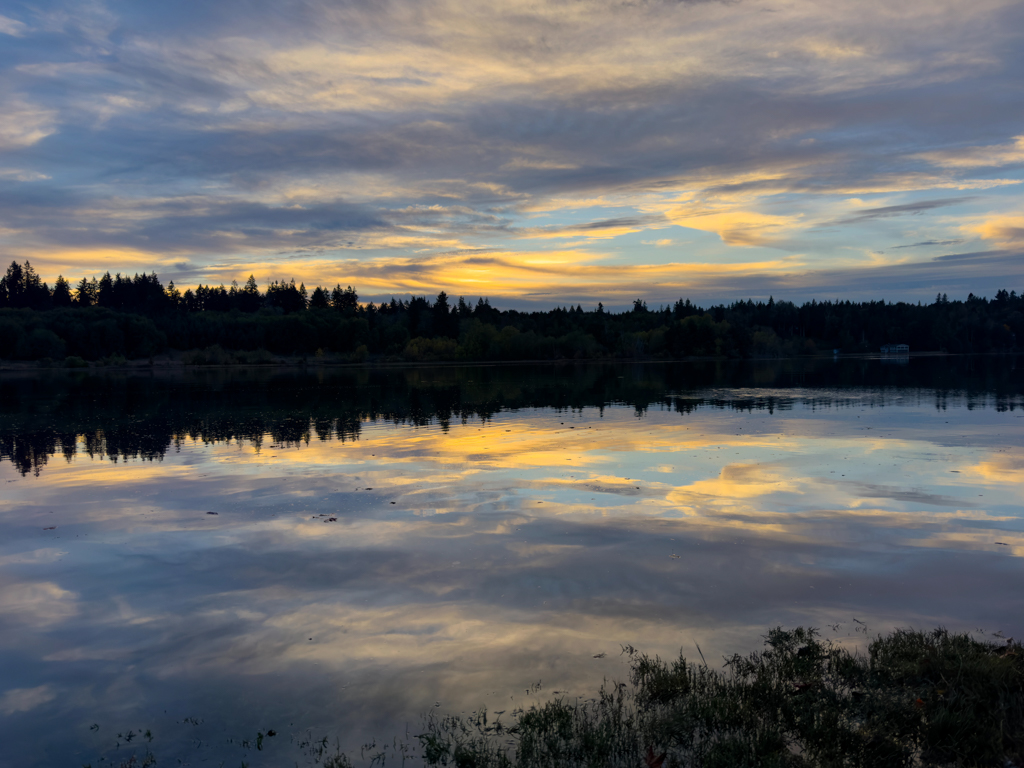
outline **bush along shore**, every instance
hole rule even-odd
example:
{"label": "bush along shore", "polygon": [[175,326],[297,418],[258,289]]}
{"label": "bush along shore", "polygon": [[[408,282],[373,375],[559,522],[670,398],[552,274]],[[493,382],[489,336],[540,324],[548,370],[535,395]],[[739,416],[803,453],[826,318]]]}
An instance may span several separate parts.
{"label": "bush along shore", "polygon": [[1018,352],[1024,344],[1024,296],[1003,289],[992,299],[970,295],[961,300],[938,294],[933,302],[839,301],[745,301],[702,307],[687,299],[652,308],[639,297],[627,311],[607,311],[600,303],[585,310],[580,304],[543,311],[498,310],[485,297],[472,302],[441,293],[435,298],[419,297],[362,303],[354,287],[316,288],[310,293],[302,284],[273,282],[263,290],[251,276],[244,286],[199,286],[182,292],[171,282],[165,288],[156,274],[82,279],[74,287],[60,276],[52,289],[26,264],[12,263],[0,280],[0,358],[81,367],[87,363],[112,365],[174,352],[190,352],[181,361],[198,365],[253,364],[276,362],[274,356],[320,357],[323,362],[404,361],[488,361],[718,357],[785,357],[842,351],[848,353],[878,352],[884,345],[908,345],[912,352]]}
{"label": "bush along shore", "polygon": [[[482,709],[465,716],[428,714],[418,734],[379,745],[366,744],[360,759],[374,765],[420,763],[431,768],[888,768],[930,766],[937,768],[1008,768],[1024,766],[1024,648],[1020,642],[980,640],[940,628],[932,631],[896,630],[871,642],[863,655],[821,638],[815,629],[769,630],[762,651],[727,658],[721,670],[682,657],[668,662],[626,646],[631,668],[626,682],[605,682],[595,696],[586,700],[557,698],[539,706],[492,713]],[[290,742],[300,750],[299,762],[331,768],[347,768],[354,763],[327,738],[293,735]],[[235,742],[244,748],[241,765],[263,765],[257,752],[276,733],[272,730]],[[155,764],[156,758],[147,745],[143,753],[104,758],[104,763],[124,767]]]}
{"label": "bush along shore", "polygon": [[872,642],[865,657],[821,639],[813,629],[770,630],[763,651],[730,658],[721,672],[680,658],[669,663],[626,648],[632,657],[629,683],[604,685],[595,699],[584,701],[554,700],[539,708],[515,712],[507,723],[482,711],[467,717],[431,718],[420,738],[426,765],[462,768],[554,768],[558,766],[644,768],[808,768],[904,766],[1024,766],[1024,650],[1019,642],[992,643],[940,629],[930,632],[897,630]]}

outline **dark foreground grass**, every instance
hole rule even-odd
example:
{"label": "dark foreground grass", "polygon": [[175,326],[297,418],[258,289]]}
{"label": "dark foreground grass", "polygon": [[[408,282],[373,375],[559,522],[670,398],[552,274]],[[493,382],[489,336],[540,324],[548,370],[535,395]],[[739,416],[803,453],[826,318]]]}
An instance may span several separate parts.
{"label": "dark foreground grass", "polygon": [[584,702],[556,699],[541,707],[515,711],[507,724],[481,711],[467,717],[431,717],[419,739],[426,765],[460,768],[560,768],[564,766],[651,768],[777,768],[913,766],[1024,766],[1024,651],[1020,643],[995,644],[939,629],[929,632],[898,630],[871,642],[866,656],[852,653],[820,637],[813,629],[770,630],[763,651],[730,658],[721,672],[680,658],[670,663],[630,649],[631,670],[629,683],[605,683],[596,698]]}
{"label": "dark foreground grass", "polygon": [[[375,766],[424,764],[432,768],[884,768],[906,766],[1024,768],[1024,648],[1021,643],[985,641],[939,629],[929,632],[898,630],[870,642],[866,655],[853,653],[807,629],[778,629],[767,632],[763,651],[729,658],[721,671],[682,658],[667,662],[625,647],[631,662],[628,682],[604,684],[593,700],[556,699],[541,706],[515,710],[506,722],[482,710],[467,716],[428,717],[419,736],[363,746],[360,762]],[[329,768],[351,768],[350,758],[328,739],[294,733],[289,740],[271,729],[252,738],[227,740],[239,758],[220,764],[253,767],[300,764]],[[91,764],[135,768],[158,764],[150,748],[152,733],[118,733],[115,749]],[[177,763],[198,764],[213,757],[200,750]],[[137,738],[146,745],[143,755],[121,752]],[[194,717],[182,722],[199,725]]]}

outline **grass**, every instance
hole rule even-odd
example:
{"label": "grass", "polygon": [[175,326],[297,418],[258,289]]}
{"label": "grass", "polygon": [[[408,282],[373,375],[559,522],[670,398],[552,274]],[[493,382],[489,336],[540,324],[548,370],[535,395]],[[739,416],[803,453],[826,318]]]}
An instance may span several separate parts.
{"label": "grass", "polygon": [[430,717],[419,739],[426,765],[459,768],[637,767],[660,768],[810,768],[900,766],[1024,766],[1024,651],[1020,643],[996,644],[940,629],[929,632],[898,630],[871,642],[865,657],[820,638],[814,629],[778,630],[768,632],[763,651],[730,658],[721,672],[680,658],[670,663],[626,648],[632,659],[629,683],[604,684],[596,698],[583,702],[557,699],[539,707],[515,711],[507,724],[491,718],[484,709],[467,717]]}
{"label": "grass", "polygon": [[[997,643],[939,629],[931,631],[897,630],[873,640],[863,655],[821,638],[815,629],[769,630],[762,651],[730,657],[721,670],[679,658],[668,662],[624,647],[631,661],[628,682],[604,683],[594,698],[583,701],[562,699],[511,712],[508,722],[481,709],[466,717],[429,715],[414,742],[397,738],[388,744],[366,743],[360,754],[372,766],[421,764],[434,768],[845,768],[949,767],[1024,768],[1024,646],[1012,641]],[[240,766],[290,764],[278,748],[289,748],[274,730],[232,743],[241,750]],[[300,750],[299,762],[324,768],[350,768],[353,764],[336,743],[309,735],[287,742]],[[150,743],[154,736],[148,731],[118,733],[115,749],[94,765],[141,768],[157,763],[147,745],[142,755],[119,753],[137,737]],[[273,746],[276,757],[262,751]],[[194,717],[182,722],[198,725]]]}

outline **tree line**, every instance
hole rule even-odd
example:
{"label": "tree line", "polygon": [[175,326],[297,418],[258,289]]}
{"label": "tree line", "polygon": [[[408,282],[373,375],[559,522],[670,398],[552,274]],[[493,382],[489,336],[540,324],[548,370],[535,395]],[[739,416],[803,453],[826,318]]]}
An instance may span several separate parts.
{"label": "tree line", "polygon": [[908,344],[912,351],[987,352],[1020,350],[1024,333],[1024,296],[1003,289],[992,299],[970,295],[961,301],[940,293],[932,303],[870,301],[744,301],[701,307],[687,299],[654,308],[638,297],[631,309],[622,312],[567,306],[544,311],[498,310],[486,298],[453,300],[443,291],[431,300],[424,296],[363,304],[352,286],[307,290],[303,283],[273,281],[262,290],[252,275],[244,285],[200,285],[183,291],[171,281],[165,287],[155,273],[83,278],[73,285],[61,275],[50,288],[28,263],[12,262],[0,282],[0,359],[77,361],[145,358],[170,351],[205,350],[188,358],[193,362],[258,362],[272,355],[329,356],[342,360],[390,359],[407,361],[726,357],[787,357],[839,350],[845,353],[877,351],[884,344]]}

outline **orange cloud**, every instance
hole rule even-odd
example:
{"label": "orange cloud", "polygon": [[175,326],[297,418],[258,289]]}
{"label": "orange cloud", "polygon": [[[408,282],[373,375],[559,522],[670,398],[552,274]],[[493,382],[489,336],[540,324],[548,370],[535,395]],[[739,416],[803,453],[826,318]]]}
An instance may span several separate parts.
{"label": "orange cloud", "polygon": [[800,227],[802,217],[798,215],[785,216],[765,214],[753,211],[741,210],[714,212],[691,211],[684,208],[669,213],[668,218],[675,224],[688,228],[717,233],[725,244],[743,246],[769,246]]}
{"label": "orange cloud", "polygon": [[1000,245],[1005,246],[1019,245],[1024,242],[1024,216],[1001,216],[986,220],[979,224],[966,225],[962,228],[968,232],[977,235],[986,240],[994,241]]}
{"label": "orange cloud", "polygon": [[998,145],[978,146],[921,153],[917,156],[941,167],[961,169],[965,168],[994,167],[1013,164],[1024,163],[1024,135],[1014,137],[1013,143]]}
{"label": "orange cloud", "polygon": [[[578,249],[516,252],[496,249],[484,252],[462,252],[416,257],[380,257],[363,260],[349,259],[342,261],[323,258],[289,259],[286,268],[294,275],[301,275],[306,285],[356,284],[361,294],[430,294],[442,288],[452,295],[521,297],[578,294],[598,296],[607,301],[632,299],[649,291],[653,283],[666,290],[685,292],[710,281],[726,280],[729,276],[759,273],[780,275],[795,272],[802,264],[792,257],[725,264],[673,262],[662,264],[633,264],[611,263],[604,254]],[[243,280],[252,272],[261,282],[270,278],[266,264],[252,262],[219,265],[205,271],[206,279],[216,283]],[[275,268],[274,278],[289,277]]]}
{"label": "orange cloud", "polygon": [[125,274],[157,272],[165,272],[161,279],[166,283],[168,279],[166,272],[183,259],[180,255],[165,253],[156,253],[124,248],[65,249],[41,247],[8,248],[8,254],[17,259],[29,260],[38,273],[45,279],[52,281],[59,273],[69,279],[98,274],[107,271]]}

